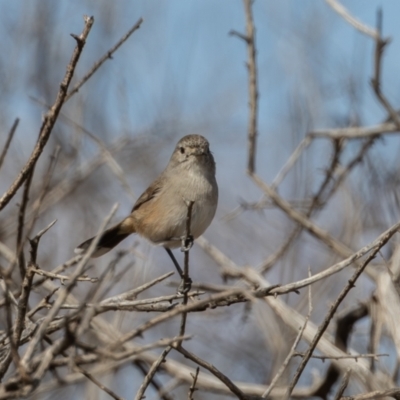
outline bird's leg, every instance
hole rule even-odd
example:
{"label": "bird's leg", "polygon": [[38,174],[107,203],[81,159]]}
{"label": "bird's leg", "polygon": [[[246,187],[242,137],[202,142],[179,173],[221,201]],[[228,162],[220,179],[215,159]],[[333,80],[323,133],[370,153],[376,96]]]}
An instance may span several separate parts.
{"label": "bird's leg", "polygon": [[167,247],[165,247],[165,249],[170,257],[181,278],[183,279],[184,276],[183,271],[176,259],[171,250]]}
{"label": "bird's leg", "polygon": [[183,271],[172,252],[169,248],[165,247],[165,249],[170,257],[181,278],[181,282],[179,286],[177,291],[182,294],[185,293],[189,292],[191,288],[192,280],[188,276],[185,280],[185,277]]}

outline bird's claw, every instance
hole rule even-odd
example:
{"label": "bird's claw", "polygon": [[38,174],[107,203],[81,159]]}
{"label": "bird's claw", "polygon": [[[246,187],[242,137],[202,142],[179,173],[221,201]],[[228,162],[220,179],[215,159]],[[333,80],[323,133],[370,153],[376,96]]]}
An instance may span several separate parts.
{"label": "bird's claw", "polygon": [[185,294],[189,292],[191,288],[192,281],[190,277],[185,278],[187,279],[182,279],[178,287],[177,292],[179,294]]}
{"label": "bird's claw", "polygon": [[186,252],[190,250],[192,248],[194,241],[194,239],[192,235],[188,235],[190,236],[182,236],[181,239],[181,250],[182,252]]}

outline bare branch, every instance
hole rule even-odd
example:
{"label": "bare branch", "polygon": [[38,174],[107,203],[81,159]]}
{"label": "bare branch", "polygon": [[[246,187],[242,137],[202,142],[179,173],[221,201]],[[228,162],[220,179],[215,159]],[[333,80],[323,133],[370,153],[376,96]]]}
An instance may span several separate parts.
{"label": "bare branch", "polygon": [[103,391],[116,400],[124,400],[123,398],[119,396],[113,391],[107,387],[101,382],[98,380],[91,374],[87,371],[80,367],[75,365],[74,367],[77,371],[81,373],[98,387]]}
{"label": "bare branch", "polygon": [[337,139],[343,138],[350,139],[358,139],[368,137],[376,137],[383,134],[390,133],[394,133],[398,134],[399,130],[398,126],[393,122],[385,122],[379,125],[364,127],[357,127],[337,128],[331,129],[315,130],[309,133],[309,136],[314,137],[328,138]]}
{"label": "bare branch", "polygon": [[400,130],[400,117],[381,90],[381,68],[383,52],[386,46],[390,41],[389,39],[383,39],[381,35],[382,33],[382,10],[378,10],[377,15],[377,35],[375,38],[375,53],[374,72],[374,76],[371,80],[371,84],[378,99],[387,111],[391,119],[396,125],[398,130]]}
{"label": "bare branch", "polygon": [[24,167],[22,169],[13,183],[0,199],[0,211],[9,203],[17,191],[27,178],[34,167],[42,152],[49,138],[58,116],[66,97],[68,88],[70,83],[87,38],[94,22],[93,17],[85,17],[85,26],[83,31],[80,36],[74,36],[77,43],[69,64],[64,78],[60,85],[60,88],[55,102],[51,108],[46,114],[40,131],[39,138],[31,155]]}
{"label": "bare branch", "polygon": [[104,62],[112,58],[113,53],[132,35],[135,31],[139,29],[144,19],[140,18],[126,34],[109,50],[97,61],[87,73],[68,93],[65,98],[65,102],[69,100],[74,94],[78,92],[85,82],[89,80],[92,76],[101,66]]}
{"label": "bare branch", "polygon": [[214,366],[190,352],[181,347],[174,348],[179,352],[185,357],[191,360],[200,366],[208,370],[227,386],[232,393],[240,400],[244,400],[249,399],[231,380]]}
{"label": "bare branch", "polygon": [[193,376],[193,382],[189,389],[188,396],[188,400],[194,400],[194,396],[193,398],[194,393],[197,389],[196,388],[196,384],[198,376],[200,370],[199,366],[198,368],[197,366],[195,375],[191,375]]}
{"label": "bare branch", "polygon": [[343,378],[342,382],[339,388],[339,389],[335,395],[335,396],[334,400],[340,400],[344,392],[348,385],[351,374],[351,370],[349,369],[348,369],[345,374]]}
{"label": "bare branch", "polygon": [[0,155],[0,170],[2,166],[6,155],[12,140],[15,132],[18,126],[20,120],[18,119],[20,118],[16,118],[7,136],[7,138],[2,151]]}
{"label": "bare branch", "polygon": [[253,173],[255,170],[256,142],[257,138],[257,124],[258,102],[257,75],[256,55],[255,36],[255,30],[252,11],[252,0],[243,0],[246,17],[246,36],[232,29],[229,33],[232,36],[236,36],[244,41],[247,45],[248,61],[247,60],[248,76],[249,104],[249,110],[250,114],[249,118],[248,135],[248,163],[247,168],[249,173]]}
{"label": "bare branch", "polygon": [[248,61],[247,65],[249,73],[249,107],[250,111],[248,133],[248,169],[249,173],[253,173],[255,169],[256,143],[257,137],[258,96],[256,54],[255,35],[255,30],[252,12],[252,0],[243,0],[245,8],[246,18],[246,31],[247,39]]}
{"label": "bare branch", "polygon": [[369,36],[375,40],[379,37],[379,33],[375,30],[369,27],[361,22],[356,18],[350,14],[346,8],[340,3],[336,0],[326,0],[327,4],[345,20],[360,32]]}
{"label": "bare branch", "polygon": [[168,347],[164,349],[164,350],[159,357],[152,365],[149,371],[141,385],[135,397],[135,400],[142,400],[145,392],[147,388],[161,364],[165,359],[169,352],[170,352],[172,348],[173,347],[169,346]]}

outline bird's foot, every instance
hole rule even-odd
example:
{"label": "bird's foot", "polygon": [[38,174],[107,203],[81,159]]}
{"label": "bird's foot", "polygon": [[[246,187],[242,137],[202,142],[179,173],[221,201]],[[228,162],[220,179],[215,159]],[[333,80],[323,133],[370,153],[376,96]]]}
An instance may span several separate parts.
{"label": "bird's foot", "polygon": [[177,292],[179,294],[185,294],[189,292],[191,288],[192,281],[190,277],[188,277],[185,279],[183,278],[180,283],[178,287]]}
{"label": "bird's foot", "polygon": [[182,252],[186,252],[190,250],[192,248],[194,241],[194,237],[191,235],[187,236],[183,236],[179,239],[181,239],[181,250]]}

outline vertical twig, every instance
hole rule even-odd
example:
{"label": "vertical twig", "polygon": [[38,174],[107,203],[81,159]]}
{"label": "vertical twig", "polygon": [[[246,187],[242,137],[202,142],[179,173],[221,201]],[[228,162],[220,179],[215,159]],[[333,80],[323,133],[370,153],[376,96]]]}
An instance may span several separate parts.
{"label": "vertical twig", "polygon": [[[29,199],[29,193],[35,168],[33,167],[25,183],[21,204],[19,210],[18,219],[17,242],[16,248],[17,250],[17,260],[21,277],[21,279],[24,279],[25,271],[25,259],[23,249],[25,242],[23,238],[26,210]],[[38,205],[34,216],[30,225],[26,231],[26,238],[30,235],[39,210],[40,206],[47,191],[59,152],[59,147],[57,147],[54,154],[50,158],[49,166],[44,181],[43,188],[38,200]],[[12,263],[7,272],[11,275],[14,264]]]}
{"label": "vertical twig", "polygon": [[194,400],[193,396],[195,391],[197,390],[196,385],[197,380],[200,369],[199,366],[198,368],[197,366],[195,375],[191,374],[191,375],[193,378],[193,382],[189,389],[188,396],[188,400]]}
{"label": "vertical twig", "polygon": [[[23,248],[23,235],[25,219],[25,213],[26,209],[29,199],[29,193],[34,171],[34,168],[32,168],[25,182],[21,203],[19,208],[18,217],[17,242],[16,240],[16,250],[18,267],[20,272],[21,279],[23,280],[25,275],[25,260]],[[13,264],[7,271],[10,275],[13,268]]]}
{"label": "vertical twig", "polygon": [[[191,224],[192,210],[194,203],[193,201],[189,201],[187,204],[186,230],[185,235],[184,261],[183,284],[185,289],[191,281],[189,275],[189,255],[190,247],[185,244],[190,240],[191,234]],[[179,336],[183,336],[185,333],[187,314],[186,312],[182,312]],[[186,305],[188,301],[188,291],[184,289],[184,295],[182,303],[184,305]],[[177,342],[177,346],[181,346],[182,340]]]}
{"label": "vertical twig", "polygon": [[257,75],[256,57],[255,34],[255,30],[252,12],[252,6],[253,0],[243,0],[246,13],[246,27],[247,41],[248,59],[249,81],[249,106],[250,112],[248,132],[248,171],[251,175],[255,170],[256,143],[257,135],[257,124],[258,102]]}
{"label": "vertical twig", "polygon": [[249,106],[250,112],[248,130],[248,161],[247,170],[250,175],[255,172],[255,163],[256,149],[257,131],[258,99],[256,53],[255,36],[255,30],[252,11],[252,6],[253,0],[243,0],[246,17],[246,35],[233,30],[229,32],[230,35],[235,36],[245,41],[247,45],[248,61],[247,60],[248,76]]}
{"label": "vertical twig", "polygon": [[372,87],[378,99],[388,113],[393,122],[394,122],[400,131],[400,117],[396,111],[392,106],[383,93],[381,89],[381,68],[383,52],[386,46],[390,42],[390,38],[382,38],[382,10],[378,8],[377,15],[377,27],[376,29],[377,35],[375,39],[375,48],[374,71],[374,76],[371,80]]}

